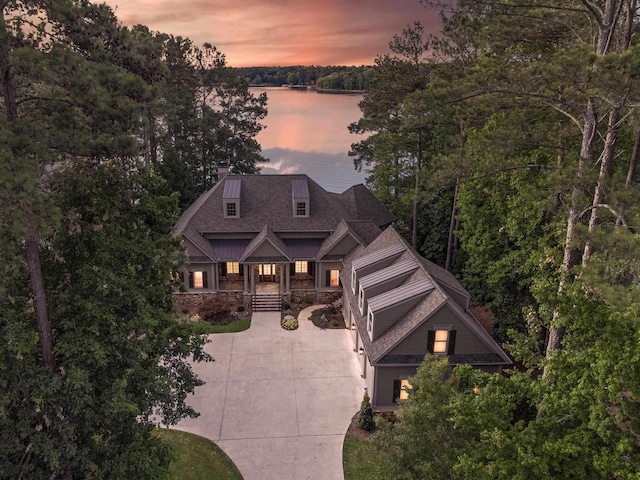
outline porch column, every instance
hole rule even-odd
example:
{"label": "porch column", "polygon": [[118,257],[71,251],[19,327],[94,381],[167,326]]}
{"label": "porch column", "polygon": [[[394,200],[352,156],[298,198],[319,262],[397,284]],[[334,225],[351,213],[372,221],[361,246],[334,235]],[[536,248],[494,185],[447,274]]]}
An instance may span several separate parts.
{"label": "porch column", "polygon": [[219,291],[220,288],[218,270],[218,263],[214,263],[213,265],[212,263],[212,276],[213,290]]}
{"label": "porch column", "polygon": [[288,264],[286,264],[285,273],[285,293],[290,293],[290,265]]}
{"label": "porch column", "polygon": [[321,269],[320,268],[320,264],[319,262],[315,262],[314,279],[315,287],[316,291],[320,289],[320,282],[319,280],[321,275],[320,274]]}
{"label": "porch column", "polygon": [[254,266],[255,265],[251,264],[250,267],[251,288],[251,293],[255,295],[256,291],[255,277]]}
{"label": "porch column", "polygon": [[280,293],[284,293],[284,270],[288,269],[288,265],[286,264],[280,264],[279,286],[279,288]]}
{"label": "porch column", "polygon": [[243,264],[243,270],[244,274],[243,278],[244,284],[243,286],[244,292],[249,292],[249,265],[245,264]]}

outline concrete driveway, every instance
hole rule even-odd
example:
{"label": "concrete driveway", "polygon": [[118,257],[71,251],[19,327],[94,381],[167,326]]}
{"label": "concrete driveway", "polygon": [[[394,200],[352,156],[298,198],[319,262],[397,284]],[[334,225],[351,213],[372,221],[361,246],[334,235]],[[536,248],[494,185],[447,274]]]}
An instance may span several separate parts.
{"label": "concrete driveway", "polygon": [[364,391],[364,381],[360,376],[358,362],[348,330],[320,330],[307,320],[311,311],[321,306],[315,306],[301,311],[299,329],[287,332],[280,327],[280,313],[253,313],[251,329],[239,333],[211,335],[207,350],[216,360],[212,363],[194,365],[194,369],[207,384],[198,388],[189,402],[200,414],[199,418],[182,420],[176,428],[200,435],[216,442],[235,463],[246,480],[312,480],[343,480],[342,455],[343,439],[352,417],[358,411]]}

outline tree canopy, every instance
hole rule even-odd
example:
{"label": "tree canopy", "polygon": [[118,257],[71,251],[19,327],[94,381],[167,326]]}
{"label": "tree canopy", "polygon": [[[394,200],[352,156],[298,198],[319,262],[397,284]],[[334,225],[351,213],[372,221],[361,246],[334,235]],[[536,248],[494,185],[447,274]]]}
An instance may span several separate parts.
{"label": "tree canopy", "polygon": [[[417,464],[398,478],[425,478],[441,453],[410,426],[417,422],[452,451],[442,454],[441,478],[635,478],[640,470],[640,428],[637,409],[640,387],[635,366],[639,349],[640,277],[638,273],[639,178],[637,170],[638,142],[638,4],[635,0],[565,1],[557,2],[464,0],[443,13],[443,34],[427,41],[428,51],[420,62],[422,85],[407,89],[410,61],[400,56],[378,58],[374,77],[386,80],[371,87],[362,104],[363,117],[352,129],[373,132],[373,136],[353,146],[357,164],[370,169],[373,190],[406,222],[428,230],[436,227],[400,208],[402,195],[415,197],[421,205],[433,204],[439,193],[451,189],[453,202],[439,223],[447,221],[459,244],[451,266],[477,299],[495,312],[494,334],[506,344],[520,368],[500,377],[457,368],[444,384],[429,357],[412,384],[418,388],[400,408],[399,425],[383,437],[385,448],[393,454],[397,466],[408,465],[407,451]],[[406,125],[425,125],[424,142],[435,145],[417,179],[415,145],[404,157],[397,145],[408,145]],[[436,388],[443,398],[426,398]]]}
{"label": "tree canopy", "polygon": [[170,232],[181,208],[216,181],[216,161],[224,159],[239,173],[256,172],[256,161],[263,161],[254,138],[266,113],[266,97],[250,95],[246,82],[237,78],[226,66],[224,55],[211,45],[196,47],[189,40],[151,31],[143,26],[125,28],[106,5],[97,5],[85,0],[39,1],[0,1],[0,204],[3,213],[0,228],[0,467],[2,478],[163,478],[169,457],[166,447],[150,433],[157,423],[174,424],[186,416],[197,416],[184,400],[201,382],[190,367],[190,360],[210,360],[197,326],[177,318],[172,299],[185,253]]}

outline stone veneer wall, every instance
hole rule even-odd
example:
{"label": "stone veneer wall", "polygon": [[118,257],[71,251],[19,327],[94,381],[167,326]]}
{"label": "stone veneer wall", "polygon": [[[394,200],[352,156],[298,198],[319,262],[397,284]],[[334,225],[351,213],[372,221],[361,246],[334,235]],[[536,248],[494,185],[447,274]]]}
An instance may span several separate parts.
{"label": "stone veneer wall", "polygon": [[[219,291],[217,292],[177,292],[173,294],[174,303],[178,311],[188,310],[191,311],[197,311],[204,301],[210,298],[223,298],[238,305],[242,305],[249,311],[251,304],[251,294],[247,294],[237,291]],[[321,291],[309,290],[304,291],[294,291],[289,294],[282,295],[284,303],[297,303],[312,297],[317,304],[329,304],[337,293],[342,293],[338,290]]]}
{"label": "stone veneer wall", "polygon": [[243,305],[248,310],[251,304],[251,295],[233,291],[223,292],[201,292],[197,293],[189,292],[178,292],[173,294],[174,304],[179,311],[185,310],[196,311],[202,304],[206,300],[210,298],[222,298],[239,305]]}

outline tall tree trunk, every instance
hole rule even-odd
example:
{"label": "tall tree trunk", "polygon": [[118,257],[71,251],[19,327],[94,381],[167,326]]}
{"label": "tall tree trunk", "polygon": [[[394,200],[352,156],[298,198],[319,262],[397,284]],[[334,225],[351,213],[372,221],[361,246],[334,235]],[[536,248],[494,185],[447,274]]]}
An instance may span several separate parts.
{"label": "tall tree trunk", "polygon": [[[582,183],[586,163],[592,157],[597,123],[597,118],[593,103],[589,101],[584,117],[581,151],[576,171],[575,182],[572,192],[567,221],[563,257],[561,268],[561,278],[558,286],[557,295],[561,296],[570,278],[570,270],[577,265],[574,254],[573,256],[575,233],[575,228],[579,220]],[[560,346],[565,332],[564,327],[558,326],[557,322],[559,314],[555,310],[546,345],[546,355],[548,359]]]}
{"label": "tall tree trunk", "polygon": [[417,148],[416,160],[415,177],[412,220],[412,247],[417,250],[418,215],[419,193],[420,172],[422,160],[422,134],[419,133]]}
{"label": "tall tree trunk", "polygon": [[33,298],[37,326],[39,337],[39,344],[43,362],[49,369],[53,370],[55,366],[55,360],[53,350],[53,339],[52,330],[47,310],[47,305],[39,252],[39,238],[35,227],[30,229],[25,242],[26,259],[29,273],[31,290]]}
{"label": "tall tree trunk", "polygon": [[[619,123],[619,108],[615,107],[610,111],[607,132],[605,139],[605,143],[602,155],[599,176],[594,192],[592,204],[593,206],[601,204],[605,202],[605,188],[607,177],[609,176],[614,157],[614,147],[616,142]],[[593,252],[593,245],[591,240],[587,239],[583,252],[582,261],[582,267],[586,266]],[[593,233],[598,223],[598,208],[592,208],[588,229],[589,233]]]}
{"label": "tall tree trunk", "polygon": [[448,236],[448,240],[446,257],[445,262],[445,269],[450,270],[453,258],[454,242],[455,237],[454,233],[456,226],[456,209],[459,187],[459,178],[457,178],[455,187],[450,220],[450,224]]}
{"label": "tall tree trunk", "polygon": [[[25,251],[27,267],[29,272],[31,293],[33,298],[40,350],[44,364],[52,371],[55,366],[55,361],[53,353],[53,339],[52,330],[47,311],[47,305],[40,259],[39,240],[35,219],[29,218],[29,227],[25,240]],[[5,113],[8,124],[13,128],[19,121],[15,87],[13,83],[13,73],[11,63],[11,53],[4,15],[4,9],[8,2],[0,4],[2,8],[2,15],[0,15],[0,66],[1,84]],[[38,173],[38,168],[34,168],[34,172]]]}
{"label": "tall tree trunk", "polygon": [[[637,128],[635,138],[633,150],[630,157],[625,185],[625,189],[629,189],[633,181],[637,164],[638,157],[640,154],[640,128]],[[623,219],[619,216],[616,221],[616,227],[620,227],[623,223]]]}

